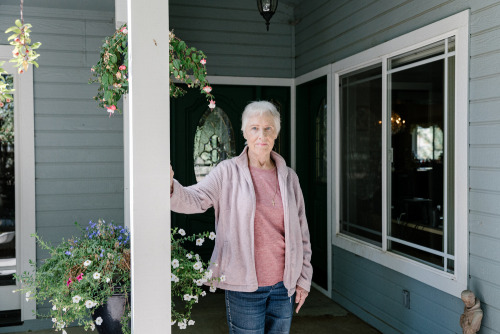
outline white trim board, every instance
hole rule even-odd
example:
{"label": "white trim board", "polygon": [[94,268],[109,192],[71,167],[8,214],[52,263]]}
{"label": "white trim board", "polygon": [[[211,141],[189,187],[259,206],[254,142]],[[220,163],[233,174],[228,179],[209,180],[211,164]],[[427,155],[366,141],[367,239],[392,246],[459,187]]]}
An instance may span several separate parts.
{"label": "white trim board", "polygon": [[[469,72],[468,68],[469,40],[469,9],[444,19],[337,62],[332,65],[332,71],[334,78],[335,98],[334,102],[336,122],[336,151],[335,178],[337,199],[331,203],[336,211],[334,223],[336,233],[333,237],[333,245],[339,247],[411,277],[433,287],[460,298],[461,291],[467,288],[468,258],[468,227],[467,223],[468,211],[468,85]],[[450,274],[404,257],[387,251],[387,243],[383,242],[382,247],[377,247],[348,236],[339,233],[339,214],[340,202],[338,196],[340,192],[339,184],[340,172],[339,159],[340,150],[338,137],[339,129],[339,100],[338,85],[340,75],[377,63],[381,63],[385,71],[387,59],[393,56],[446,38],[456,35],[455,108],[455,144],[454,149],[456,153],[454,164],[455,173],[454,206],[455,232],[455,254],[456,262],[454,274]],[[387,198],[386,180],[387,170],[382,175],[383,198]],[[382,137],[383,147],[387,147],[387,139],[385,135]],[[387,212],[383,210],[383,222],[387,222]],[[386,128],[388,120],[383,123],[383,133],[387,134]],[[387,161],[387,152],[384,150],[382,160]],[[383,235],[387,235],[384,228],[387,224],[383,223]],[[384,101],[383,110],[387,110],[387,105]],[[387,91],[387,87],[383,87],[383,92]],[[387,167],[387,162],[383,166]]]}
{"label": "white trim board", "polygon": [[[35,239],[30,236],[36,231],[35,198],[35,156],[34,133],[33,65],[24,74],[19,75],[11,63],[6,62],[3,67],[8,73],[14,73],[14,104],[15,172],[15,207],[16,235],[20,236],[16,240],[16,272],[20,273],[32,270],[28,260],[36,261],[36,246]],[[12,290],[17,287],[13,285],[1,288],[7,291],[7,299],[18,298],[20,303],[21,313],[21,320],[35,319],[33,312],[37,308],[33,300],[28,301],[19,294],[12,294]],[[0,45],[0,60],[7,60],[11,58],[12,46]],[[21,287],[18,282],[17,288]]]}

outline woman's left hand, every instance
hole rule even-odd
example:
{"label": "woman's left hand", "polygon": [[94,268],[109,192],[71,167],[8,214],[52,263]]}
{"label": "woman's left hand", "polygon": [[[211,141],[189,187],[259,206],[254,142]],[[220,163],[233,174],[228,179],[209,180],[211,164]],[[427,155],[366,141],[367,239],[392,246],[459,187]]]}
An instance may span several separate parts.
{"label": "woman's left hand", "polygon": [[296,309],[296,312],[297,314],[304,303],[308,295],[308,291],[297,285],[296,288],[296,294],[295,303],[299,304],[298,305]]}

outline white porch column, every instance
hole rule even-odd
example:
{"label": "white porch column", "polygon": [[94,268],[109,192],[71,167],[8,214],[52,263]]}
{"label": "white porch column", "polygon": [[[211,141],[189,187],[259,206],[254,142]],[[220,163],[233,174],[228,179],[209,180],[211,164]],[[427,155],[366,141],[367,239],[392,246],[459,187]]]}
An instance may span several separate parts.
{"label": "white porch column", "polygon": [[150,0],[146,2],[138,0],[128,0],[129,62],[129,120],[128,125],[129,147],[128,161],[130,173],[129,179],[130,189],[130,217],[132,240],[132,332],[136,334],[153,333],[170,333],[170,230],[169,141],[169,77],[168,0]]}

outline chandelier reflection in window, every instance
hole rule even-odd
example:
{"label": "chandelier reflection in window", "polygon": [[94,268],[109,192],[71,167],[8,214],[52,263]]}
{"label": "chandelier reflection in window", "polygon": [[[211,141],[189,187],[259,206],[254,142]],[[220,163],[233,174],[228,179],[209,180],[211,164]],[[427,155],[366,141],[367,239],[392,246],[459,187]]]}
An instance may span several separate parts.
{"label": "chandelier reflection in window", "polygon": [[[400,115],[395,112],[392,112],[391,115],[391,128],[392,134],[396,134],[400,132],[405,129],[406,123],[405,125],[406,121],[403,119],[402,119]],[[382,121],[379,121],[379,124],[382,124]]]}
{"label": "chandelier reflection in window", "polygon": [[193,158],[194,160],[194,169],[196,181],[199,182],[220,162],[235,156],[235,147],[234,132],[230,120],[224,111],[221,108],[217,107],[212,110],[208,109],[201,118],[195,134]]}

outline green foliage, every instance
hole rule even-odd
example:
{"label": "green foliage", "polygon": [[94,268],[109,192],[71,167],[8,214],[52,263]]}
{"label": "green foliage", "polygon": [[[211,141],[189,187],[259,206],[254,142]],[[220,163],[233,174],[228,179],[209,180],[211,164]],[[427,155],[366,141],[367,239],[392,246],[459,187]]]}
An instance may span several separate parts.
{"label": "green foliage", "polygon": [[[98,103],[100,107],[107,109],[110,115],[117,111],[122,112],[116,105],[122,96],[128,93],[128,34],[127,25],[125,24],[111,36],[106,38],[100,50],[100,57],[98,63],[91,68],[92,74],[89,84],[98,82],[99,86],[97,94],[94,98]],[[175,98],[183,95],[186,91],[176,84],[176,82],[186,83],[188,88],[199,88],[201,93],[205,95],[210,104],[209,107],[214,109],[215,105],[214,97],[210,93],[212,89],[209,84],[206,78],[207,73],[206,68],[206,57],[204,53],[192,47],[188,47],[185,42],[176,37],[173,32],[169,32],[169,69],[170,73],[169,84],[170,96]]]}
{"label": "green foliage", "polygon": [[23,25],[20,20],[15,20],[15,26],[8,28],[5,32],[6,34],[13,33],[8,38],[9,44],[14,46],[12,53],[14,57],[8,61],[13,62],[14,66],[18,68],[18,73],[22,73],[28,69],[29,64],[32,64],[38,68],[38,64],[35,60],[40,56],[34,51],[42,45],[39,42],[31,44],[30,32],[31,32],[32,25],[27,23]]}
{"label": "green foliage", "polygon": [[[30,33],[32,28],[31,24],[22,24],[20,20],[15,20],[15,26],[8,28],[5,32],[6,34],[13,33],[7,38],[14,47],[12,51],[12,58],[8,61],[14,63],[14,66],[18,68],[18,73],[21,74],[27,70],[30,63],[37,67],[39,66],[36,60],[39,56],[35,50],[42,46],[39,42],[31,44]],[[0,60],[0,111],[2,114],[0,117],[0,122],[6,123],[6,119],[5,112],[1,110],[6,105],[12,102],[14,90],[12,82],[7,82],[4,76],[2,75],[7,73],[2,67],[5,62]],[[4,136],[6,127],[4,125],[0,125],[0,141],[2,136]],[[10,122],[11,126],[14,123]]]}
{"label": "green foliage", "polygon": [[98,102],[99,107],[106,108],[110,113],[114,113],[115,110],[121,112],[117,106],[118,102],[124,94],[128,93],[128,32],[125,24],[111,36],[106,38],[100,50],[100,55],[98,63],[91,68],[92,76],[88,83],[99,83],[98,94],[93,98]]}
{"label": "green foliage", "polygon": [[[61,330],[75,322],[87,329],[94,329],[97,325],[90,319],[96,308],[106,303],[109,297],[118,292],[128,295],[130,291],[130,234],[126,228],[99,220],[98,223],[90,222],[86,229],[80,228],[82,235],[77,238],[73,237],[63,241],[55,248],[41,239],[38,235],[34,235],[40,247],[49,251],[50,257],[37,266],[34,262],[30,261],[33,270],[14,277],[21,282],[21,289],[17,290],[26,294],[26,298],[41,303],[48,301],[53,306],[49,315],[38,314],[39,316],[52,318],[55,330]],[[188,241],[201,245],[206,238],[215,239],[215,232],[208,232],[185,237],[185,232],[176,228],[171,230],[172,294],[172,325],[177,322],[181,329],[195,323],[191,318],[191,311],[194,304],[205,295],[202,285],[221,279],[212,277],[212,272],[196,253],[188,252],[182,245]],[[125,314],[121,321],[123,333],[130,333],[129,323],[130,319],[130,303],[127,303]],[[211,286],[210,291],[216,290]]]}
{"label": "green foliage", "polygon": [[[35,262],[29,261],[33,268],[33,272],[25,272],[15,277],[23,284],[19,291],[26,293],[26,299],[33,299],[38,303],[49,301],[53,306],[49,315],[39,315],[52,318],[54,328],[61,331],[75,321],[87,329],[94,329],[95,325],[89,316],[94,313],[96,308],[106,303],[107,299],[117,291],[127,296],[130,291],[130,244],[129,233],[126,228],[99,220],[98,224],[90,222],[88,227],[84,230],[80,228],[82,233],[80,237],[62,241],[56,248],[41,240],[38,235],[34,235],[40,247],[49,251],[51,256],[37,267]],[[127,323],[130,318],[130,302],[127,306],[122,324],[124,333],[131,333]]]}
{"label": "green foliage", "polygon": [[[182,246],[185,241],[194,242],[199,246],[204,242],[205,238],[215,239],[215,232],[205,232],[197,235],[185,236],[185,232],[181,229],[175,228],[171,230],[171,262],[172,266],[171,277],[171,292],[172,296],[171,323],[173,325],[177,322],[179,327],[182,329],[194,323],[191,319],[191,312],[193,305],[199,301],[199,298],[205,296],[206,292],[201,288],[205,284],[210,283],[221,278],[212,277],[212,270],[208,270],[208,264],[203,262],[199,255],[188,251]],[[184,304],[184,307],[176,307],[176,302],[180,304]],[[210,290],[215,292],[215,288],[211,287]]]}

